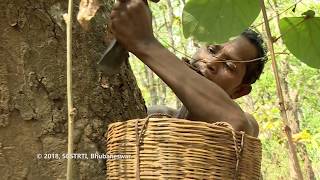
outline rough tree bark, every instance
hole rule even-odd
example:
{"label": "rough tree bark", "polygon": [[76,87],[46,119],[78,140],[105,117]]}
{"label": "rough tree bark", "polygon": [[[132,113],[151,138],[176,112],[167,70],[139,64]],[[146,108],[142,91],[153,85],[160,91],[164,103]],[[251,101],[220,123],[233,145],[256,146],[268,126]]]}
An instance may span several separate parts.
{"label": "rough tree bark", "polygon": [[[67,159],[38,159],[36,154],[56,153],[60,155],[67,152],[67,119],[66,96],[66,48],[65,25],[61,15],[67,12],[67,1],[61,0],[46,1],[42,0],[1,0],[0,5],[0,133],[0,169],[1,179],[28,179],[36,180],[65,179]],[[104,136],[107,126],[110,122],[142,117],[146,116],[146,109],[140,91],[137,87],[135,78],[127,62],[119,74],[110,78],[106,77],[97,71],[95,64],[106,47],[105,36],[105,26],[107,22],[112,0],[101,1],[103,6],[98,12],[92,23],[92,29],[87,33],[82,30],[77,23],[74,23],[73,44],[73,52],[74,64],[73,75],[74,105],[77,110],[77,114],[75,118],[75,152],[82,153],[104,153],[105,140]],[[78,159],[76,163],[77,179],[105,179],[105,159]],[[78,0],[74,6],[78,7]],[[79,11],[75,8],[75,14]]]}
{"label": "rough tree bark", "polygon": [[[290,90],[289,88],[289,84],[286,78],[287,78],[290,70],[290,66],[287,58],[282,63],[282,70],[281,81],[285,96],[285,98],[286,102],[285,102],[288,114],[288,117],[291,129],[292,129],[292,133],[295,134],[300,133],[300,129],[299,106],[299,94],[298,90]],[[304,143],[301,142],[297,142],[297,147],[300,157],[304,162],[305,178],[308,180],[315,180],[315,177],[314,172],[312,166],[312,162],[308,154],[307,149]],[[290,167],[290,171],[291,179],[295,179],[295,175],[293,169],[293,164],[289,163]]]}

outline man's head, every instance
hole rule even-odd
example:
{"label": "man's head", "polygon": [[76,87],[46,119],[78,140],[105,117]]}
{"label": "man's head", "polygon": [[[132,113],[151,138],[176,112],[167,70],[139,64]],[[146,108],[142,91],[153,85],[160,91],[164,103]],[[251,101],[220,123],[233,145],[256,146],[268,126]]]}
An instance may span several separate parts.
{"label": "man's head", "polygon": [[[241,97],[250,93],[252,88],[251,86],[260,76],[264,67],[264,64],[266,60],[266,52],[261,38],[258,33],[248,29],[237,38],[224,44],[210,45],[199,49],[198,52],[194,55],[192,64],[197,67],[198,67],[202,75],[214,82],[227,92],[231,98],[235,99]],[[251,60],[256,60],[249,62],[242,62],[245,61],[249,61]]]}

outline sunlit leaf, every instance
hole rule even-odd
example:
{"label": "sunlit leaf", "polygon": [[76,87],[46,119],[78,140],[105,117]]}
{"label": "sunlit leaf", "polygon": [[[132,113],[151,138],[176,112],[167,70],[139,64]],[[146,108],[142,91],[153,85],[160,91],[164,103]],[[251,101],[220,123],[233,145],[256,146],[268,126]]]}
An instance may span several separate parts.
{"label": "sunlit leaf", "polygon": [[290,52],[300,60],[305,63],[311,67],[316,68],[320,68],[320,17],[309,18],[301,17],[287,17],[280,20],[280,28],[282,37],[285,44]]}
{"label": "sunlit leaf", "polygon": [[196,39],[203,42],[216,43],[221,43],[226,41],[230,38],[238,35],[248,27],[252,24],[259,14],[260,10],[259,1],[257,0],[191,0],[186,3],[183,11],[182,18],[182,23],[184,36],[187,38],[192,36]]}
{"label": "sunlit leaf", "polygon": [[311,134],[305,130],[299,133],[295,134],[294,133],[292,137],[294,142],[303,141],[310,141],[311,139]]}
{"label": "sunlit leaf", "polygon": [[268,122],[266,126],[266,129],[270,129],[268,130],[273,129],[274,126],[273,126],[272,122]]}

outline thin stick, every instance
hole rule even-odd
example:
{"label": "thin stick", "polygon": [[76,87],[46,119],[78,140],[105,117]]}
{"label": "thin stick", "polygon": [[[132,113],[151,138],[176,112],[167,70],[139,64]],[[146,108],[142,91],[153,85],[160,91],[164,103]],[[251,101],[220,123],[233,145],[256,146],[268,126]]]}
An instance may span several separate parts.
{"label": "thin stick", "polygon": [[272,67],[274,74],[276,82],[277,89],[277,93],[279,100],[279,107],[281,112],[281,116],[285,127],[284,130],[285,130],[288,141],[289,150],[292,155],[294,165],[294,169],[297,176],[298,180],[303,180],[303,178],[301,170],[297,156],[296,148],[295,145],[292,140],[292,136],[290,127],[287,125],[289,124],[288,119],[287,112],[284,105],[284,99],[280,82],[279,74],[277,65],[276,60],[273,44],[271,32],[267,15],[266,8],[264,2],[264,0],[260,0],[260,4],[262,9],[264,21],[265,23],[265,27],[267,34],[268,39],[267,43],[269,51],[270,51],[272,63]]}
{"label": "thin stick", "polygon": [[[68,155],[71,155],[73,152],[73,148],[74,144],[73,139],[73,133],[74,123],[75,109],[73,108],[72,93],[72,26],[73,6],[73,0],[69,0],[68,9],[68,14],[65,19],[67,27],[67,91],[68,111]],[[72,180],[73,178],[73,159],[69,157],[68,156],[67,165],[67,180]]]}
{"label": "thin stick", "polygon": [[[286,9],[279,13],[278,15],[280,15],[286,12],[301,2],[303,1],[301,0],[300,0],[296,2],[290,6]],[[258,24],[253,26],[253,28],[256,28],[264,23],[264,22],[265,21],[261,22]],[[277,15],[274,16],[268,19],[268,23],[269,22],[273,19],[277,17]]]}

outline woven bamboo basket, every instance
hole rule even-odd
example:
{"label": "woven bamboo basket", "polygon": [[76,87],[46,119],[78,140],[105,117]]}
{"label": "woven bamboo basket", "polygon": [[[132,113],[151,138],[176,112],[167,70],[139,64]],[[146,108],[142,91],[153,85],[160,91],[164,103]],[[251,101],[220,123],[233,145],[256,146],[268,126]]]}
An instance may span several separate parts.
{"label": "woven bamboo basket", "polygon": [[233,131],[231,127],[225,123],[218,123],[212,124],[203,122],[172,118],[149,118],[130,120],[123,122],[117,122],[109,125],[107,136],[107,153],[109,156],[118,155],[125,155],[123,159],[112,158],[107,160],[107,179],[193,179],[216,179],[220,180],[237,179],[254,180],[260,178],[261,156],[261,144],[259,139],[249,136],[241,132]]}

